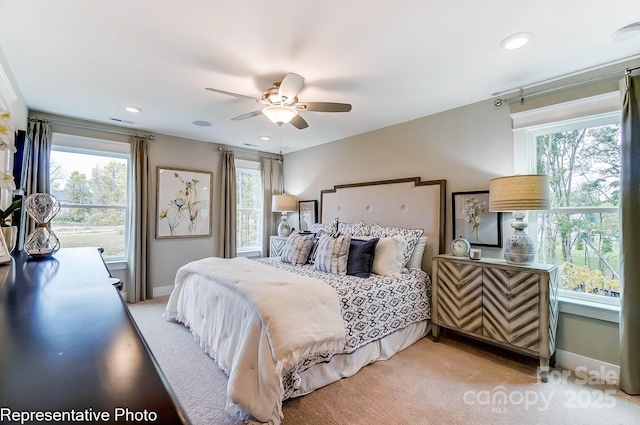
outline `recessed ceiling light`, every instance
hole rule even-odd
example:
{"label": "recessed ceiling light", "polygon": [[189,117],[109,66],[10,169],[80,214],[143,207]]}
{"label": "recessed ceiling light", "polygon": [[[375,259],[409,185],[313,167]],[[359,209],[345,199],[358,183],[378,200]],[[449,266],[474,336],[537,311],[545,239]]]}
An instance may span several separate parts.
{"label": "recessed ceiling light", "polygon": [[266,141],[270,140],[270,136],[260,136],[260,139],[264,141]]}
{"label": "recessed ceiling light", "polygon": [[636,22],[626,26],[620,29],[614,33],[613,37],[614,41],[619,42],[626,41],[640,36],[640,22]]}
{"label": "recessed ceiling light", "polygon": [[522,33],[517,33],[510,36],[501,41],[500,45],[504,48],[510,50],[517,49],[523,46],[528,43],[533,36],[533,34],[528,32],[520,32]]}
{"label": "recessed ceiling light", "polygon": [[124,109],[128,112],[134,113],[138,113],[141,112],[141,108],[134,106],[125,106]]}
{"label": "recessed ceiling light", "polygon": [[201,120],[197,120],[192,122],[194,125],[204,127],[208,127],[212,125],[210,122]]}

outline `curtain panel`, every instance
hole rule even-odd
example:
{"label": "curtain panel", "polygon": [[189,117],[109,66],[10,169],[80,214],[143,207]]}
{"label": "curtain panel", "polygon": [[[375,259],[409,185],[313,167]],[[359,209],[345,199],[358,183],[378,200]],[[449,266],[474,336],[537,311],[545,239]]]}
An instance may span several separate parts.
{"label": "curtain panel", "polygon": [[[51,125],[47,122],[40,119],[30,119],[28,123],[28,129],[27,133],[30,140],[26,142],[30,145],[24,147],[24,152],[27,158],[24,160],[25,168],[25,181],[20,183],[25,190],[25,198],[35,193],[50,193],[50,159],[52,143],[52,132]],[[35,230],[36,222],[29,216],[27,216],[25,228],[25,237]]]}
{"label": "curtain panel", "polygon": [[237,220],[236,180],[235,157],[233,152],[226,151],[222,153],[221,170],[221,209],[220,214],[219,249],[219,256],[223,258],[232,258],[236,256]]}
{"label": "curtain panel", "polygon": [[264,216],[263,221],[263,229],[262,256],[267,257],[269,253],[270,236],[275,235],[280,219],[280,214],[276,216],[272,211],[272,196],[282,194],[283,190],[282,159],[261,158],[261,171],[263,191],[263,212]]}
{"label": "curtain panel", "polygon": [[620,342],[621,350],[620,373],[620,387],[624,392],[634,395],[640,394],[640,266],[640,254],[640,76],[627,75],[621,82],[621,91],[623,96],[622,119],[620,204],[621,218],[621,281],[622,285],[620,323]]}
{"label": "curtain panel", "polygon": [[128,231],[128,278],[126,286],[126,297],[128,302],[133,303],[146,300],[152,298],[152,285],[148,278],[148,257],[150,239],[152,234],[150,227],[149,212],[149,186],[150,176],[148,150],[148,140],[135,138],[131,143],[130,153],[131,157],[131,163],[129,179],[132,183],[132,189],[129,194],[128,204],[130,205],[130,225]]}

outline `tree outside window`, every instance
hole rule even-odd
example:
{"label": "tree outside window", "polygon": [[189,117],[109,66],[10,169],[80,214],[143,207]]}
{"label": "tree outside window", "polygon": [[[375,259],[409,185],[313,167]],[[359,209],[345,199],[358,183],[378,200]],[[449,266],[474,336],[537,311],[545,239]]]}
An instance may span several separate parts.
{"label": "tree outside window", "polygon": [[58,198],[61,204],[61,210],[52,221],[51,225],[63,247],[83,247],[87,246],[104,248],[104,257],[109,259],[124,258],[126,254],[126,230],[128,185],[127,180],[129,162],[127,155],[114,155],[109,153],[54,146],[51,154],[50,167],[50,181],[52,194]]}
{"label": "tree outside window", "polygon": [[548,213],[538,214],[537,239],[539,261],[560,265],[563,272],[564,289],[581,292],[616,297],[620,297],[619,268],[619,242],[620,230],[618,213],[620,174],[620,123],[543,134],[536,137],[537,161],[537,173],[549,175],[552,198],[552,210]]}

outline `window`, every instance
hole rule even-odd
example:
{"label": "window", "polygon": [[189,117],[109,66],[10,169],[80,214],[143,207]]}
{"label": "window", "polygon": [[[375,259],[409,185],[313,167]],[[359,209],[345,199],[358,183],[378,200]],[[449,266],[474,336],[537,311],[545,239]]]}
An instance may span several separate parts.
{"label": "window", "polygon": [[130,163],[129,144],[54,133],[52,140],[52,149],[50,161],[50,174],[51,192],[61,202],[61,210],[51,222],[52,229],[59,239],[62,247],[79,247],[92,246],[104,248],[104,256],[107,261],[125,260],[127,243],[126,237],[129,224],[129,216],[127,206],[129,191],[128,179]]}
{"label": "window", "polygon": [[262,241],[263,209],[263,194],[260,167],[259,163],[254,161],[240,160],[236,160],[236,191],[237,213],[237,253],[246,255],[251,254],[261,255]]}
{"label": "window", "polygon": [[537,241],[539,259],[543,262],[561,265],[563,270],[563,289],[591,294],[620,297],[619,270],[619,218],[618,207],[620,164],[620,122],[610,124],[593,126],[536,135],[537,173],[549,175],[552,198],[552,210],[548,213],[538,215]]}
{"label": "window", "polygon": [[552,209],[547,212],[531,214],[529,234],[536,239],[539,261],[559,265],[561,271],[563,296],[601,304],[618,305],[620,295],[619,268],[620,239],[619,202],[621,128],[619,111],[570,118],[562,121],[549,120],[544,124],[524,126],[516,131],[516,151],[519,142],[525,144],[527,152],[516,157],[527,158],[526,164],[519,164],[521,171],[549,175],[552,202]]}

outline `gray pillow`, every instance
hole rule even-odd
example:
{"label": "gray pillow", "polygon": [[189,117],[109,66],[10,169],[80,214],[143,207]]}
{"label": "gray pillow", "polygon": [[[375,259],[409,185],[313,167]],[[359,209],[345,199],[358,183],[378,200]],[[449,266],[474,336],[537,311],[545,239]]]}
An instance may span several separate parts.
{"label": "gray pillow", "polygon": [[347,262],[349,253],[349,249],[351,237],[348,235],[337,234],[339,235],[322,234],[317,244],[315,255],[314,265],[315,269],[338,275],[346,275],[347,269]]}
{"label": "gray pillow", "polygon": [[305,264],[309,257],[312,248],[315,234],[310,233],[306,234],[302,234],[295,232],[288,237],[285,246],[281,255],[281,262],[290,263],[294,265],[298,265]]}

